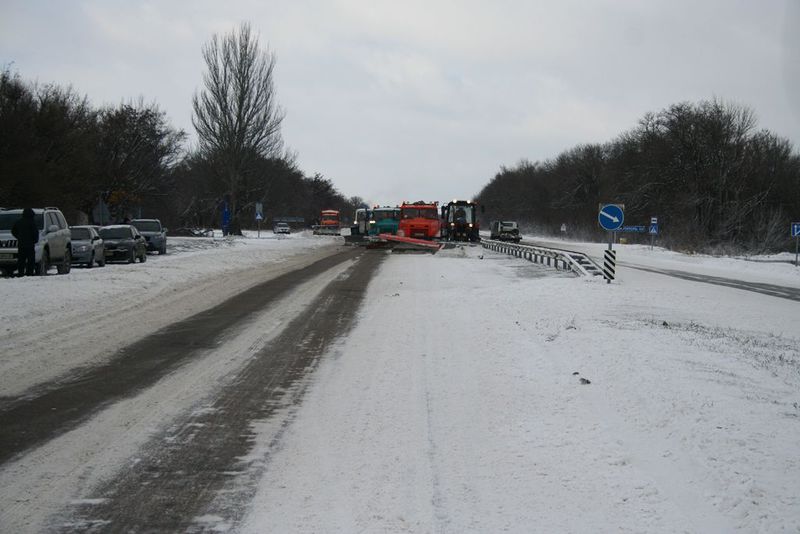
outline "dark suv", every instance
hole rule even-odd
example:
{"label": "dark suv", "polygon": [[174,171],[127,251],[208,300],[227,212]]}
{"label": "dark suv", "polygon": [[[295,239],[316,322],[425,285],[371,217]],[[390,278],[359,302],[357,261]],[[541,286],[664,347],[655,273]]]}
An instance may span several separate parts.
{"label": "dark suv", "polygon": [[140,233],[146,239],[147,251],[158,251],[160,255],[166,254],[166,247],[167,239],[166,235],[167,229],[163,227],[158,219],[135,219],[130,222]]}
{"label": "dark suv", "polygon": [[[71,266],[71,233],[64,216],[57,207],[33,208],[35,222],[39,230],[39,240],[35,247],[36,272],[40,275],[45,275],[51,266],[56,265],[59,274],[66,274],[70,272]],[[21,218],[23,209],[19,208],[9,209],[0,207],[0,268],[6,274],[11,274],[17,267],[17,242],[11,232],[14,223]]]}

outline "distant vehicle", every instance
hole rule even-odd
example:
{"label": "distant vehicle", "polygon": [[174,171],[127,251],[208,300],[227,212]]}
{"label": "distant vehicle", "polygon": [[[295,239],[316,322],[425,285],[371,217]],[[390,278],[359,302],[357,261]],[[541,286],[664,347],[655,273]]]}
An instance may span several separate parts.
{"label": "distant vehicle", "polygon": [[273,234],[291,234],[291,229],[288,223],[284,222],[276,222],[273,228]]}
{"label": "distant vehicle", "polygon": [[158,251],[160,255],[166,254],[167,236],[167,228],[162,227],[159,219],[135,219],[130,222],[141,234],[145,238],[148,251]]}
{"label": "distant vehicle", "polygon": [[368,208],[359,208],[355,210],[354,219],[354,223],[351,227],[351,236],[362,236],[367,235],[369,231],[371,212]]}
{"label": "distant vehicle", "polygon": [[475,242],[480,240],[480,227],[478,209],[478,205],[476,202],[463,200],[453,200],[441,208],[443,224],[442,233],[442,237],[452,241],[466,241]]}
{"label": "distant vehicle", "polygon": [[369,235],[388,234],[396,235],[398,230],[401,215],[401,211],[399,207],[393,207],[385,206],[383,207],[377,206],[372,209],[372,214],[369,223]]}
{"label": "distant vehicle", "polygon": [[313,226],[313,233],[316,235],[340,235],[340,212],[337,210],[322,210],[319,224]]}
{"label": "distant vehicle", "polygon": [[521,239],[517,222],[513,221],[492,221],[490,225],[490,238],[494,240],[510,241],[519,242]]}
{"label": "distant vehicle", "polygon": [[[70,272],[71,266],[71,237],[69,227],[59,208],[49,207],[43,208],[34,208],[34,220],[39,230],[40,237],[35,249],[36,273],[45,276],[52,265],[56,265],[59,274],[66,274]],[[22,215],[22,209],[0,209],[0,268],[6,275],[10,275],[17,267],[17,240],[13,237],[11,230],[14,224]]]}
{"label": "distant vehicle", "polygon": [[397,232],[398,236],[403,237],[418,238],[431,240],[441,237],[441,221],[439,217],[438,202],[432,202],[418,201],[413,203],[405,202],[400,206],[400,219]]}
{"label": "distant vehicle", "polygon": [[92,268],[95,262],[101,267],[106,265],[104,242],[95,227],[91,226],[74,226],[70,228],[72,244],[72,265],[80,264],[84,265],[88,268]]}
{"label": "distant vehicle", "polygon": [[146,262],[147,256],[146,240],[133,225],[111,225],[100,228],[100,237],[103,237],[105,248],[105,257],[107,261],[126,261],[133,264],[138,258],[141,263]]}

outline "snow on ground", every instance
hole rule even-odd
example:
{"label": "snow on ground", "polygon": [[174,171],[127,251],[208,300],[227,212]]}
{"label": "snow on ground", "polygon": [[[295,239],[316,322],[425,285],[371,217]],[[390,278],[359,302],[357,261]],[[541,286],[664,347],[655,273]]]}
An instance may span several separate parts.
{"label": "snow on ground", "polygon": [[[663,269],[676,270],[699,274],[737,279],[750,282],[759,282],[800,288],[800,268],[794,265],[795,255],[787,252],[781,254],[745,257],[722,257],[703,254],[686,254],[672,251],[656,246],[651,250],[649,245],[629,244],[614,244],[613,248],[617,251],[617,264],[626,264]],[[561,248],[589,253],[593,257],[602,259],[604,250],[608,247],[608,243],[594,243],[564,240],[527,234],[524,239],[548,244],[555,248]]]}
{"label": "snow on ground", "polygon": [[262,237],[226,238],[168,238],[168,255],[149,254],[145,264],[110,263],[102,268],[74,267],[68,275],[56,275],[54,268],[48,277],[0,278],[0,396],[18,395],[34,385],[52,379],[73,368],[98,361],[124,346],[170,323],[208,308],[257,283],[312,261],[341,247],[341,239],[313,236],[306,232],[283,236],[262,232]]}
{"label": "snow on ground", "polygon": [[[612,284],[571,277],[521,260],[474,248],[442,251],[436,255],[390,255],[371,284],[356,328],[325,358],[278,448],[269,454],[267,470],[243,530],[247,532],[771,532],[800,530],[800,329],[800,304],[785,299],[622,268],[620,281]],[[709,258],[700,263],[724,270],[728,261]]]}

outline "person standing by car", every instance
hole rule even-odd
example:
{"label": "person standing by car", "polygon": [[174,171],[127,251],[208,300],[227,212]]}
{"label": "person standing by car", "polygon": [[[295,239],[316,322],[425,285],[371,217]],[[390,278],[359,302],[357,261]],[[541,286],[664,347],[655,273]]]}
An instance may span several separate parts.
{"label": "person standing by car", "polygon": [[35,245],[39,239],[39,230],[36,225],[34,218],[34,213],[32,209],[28,207],[23,210],[22,217],[12,226],[12,235],[17,239],[18,249],[18,276],[22,276],[26,275],[31,276],[35,275]]}

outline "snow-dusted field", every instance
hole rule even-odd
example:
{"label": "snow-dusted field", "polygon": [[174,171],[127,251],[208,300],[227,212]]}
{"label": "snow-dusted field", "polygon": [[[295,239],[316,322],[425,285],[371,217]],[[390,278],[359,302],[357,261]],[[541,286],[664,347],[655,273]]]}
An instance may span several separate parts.
{"label": "snow-dusted field", "polygon": [[771,532],[800,530],[800,303],[739,290],[697,283],[622,268],[614,285],[557,275],[526,262],[471,248],[428,256],[391,256],[371,284],[357,327],[322,366],[310,392],[268,468],[244,530],[248,532],[727,532]]}
{"label": "snow-dusted field", "polygon": [[[625,262],[799,287],[800,270],[786,264],[680,255],[628,245],[620,248],[619,280],[612,284],[580,278],[475,247],[444,250],[435,255],[389,255],[368,285],[365,304],[355,311],[358,325],[323,358],[301,403],[284,420],[290,422],[275,439],[276,420],[254,423],[264,433],[245,462],[259,466],[230,479],[245,485],[253,472],[264,472],[243,523],[215,516],[197,518],[202,528],[251,532],[800,532],[800,302],[626,268]],[[150,256],[147,263],[74,270],[67,276],[0,280],[4,304],[0,309],[0,396],[14,396],[77,367],[98,363],[121,347],[163,325],[210,306],[265,279],[306,264],[340,246],[341,240],[298,234],[286,239],[172,239],[168,256]],[[111,405],[86,422],[0,470],[0,502],[15,503],[0,514],[0,525],[44,525],[49,514],[92,493],[93,483],[136,463],[138,450],[155,430],[195,405],[222,376],[232,374],[320,290],[318,278],[283,300],[280,311],[268,309],[223,347],[129,399]]]}

